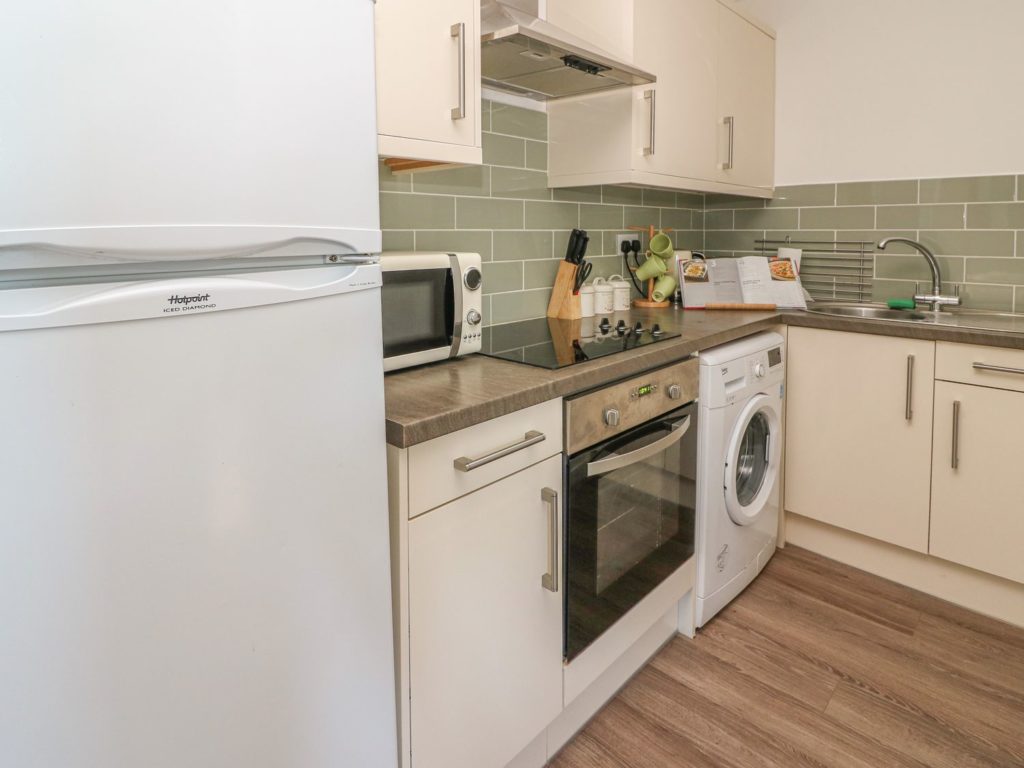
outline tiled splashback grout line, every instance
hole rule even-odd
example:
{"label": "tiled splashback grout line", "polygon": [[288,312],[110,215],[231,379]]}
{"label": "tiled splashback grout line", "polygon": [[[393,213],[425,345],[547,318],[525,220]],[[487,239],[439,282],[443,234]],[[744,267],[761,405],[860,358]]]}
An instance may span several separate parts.
{"label": "tiled splashback grout line", "polygon": [[[785,239],[860,239],[876,243],[886,236],[898,235],[920,240],[933,249],[940,260],[947,289],[959,283],[966,307],[1024,311],[1024,203],[1020,198],[1024,176],[1006,175],[998,176],[806,185],[777,188],[775,198],[767,202],[713,195],[706,196],[705,241],[708,254],[722,257],[753,252],[755,238]],[[924,259],[908,248],[896,245],[874,253],[874,298],[883,299],[912,294],[916,280],[924,286],[931,280]]]}
{"label": "tiled splashback grout line", "polygon": [[547,188],[547,115],[485,101],[483,122],[484,164],[394,176],[384,165],[380,171],[382,225],[385,250],[467,250],[481,253],[484,263],[484,310],[488,325],[543,316],[554,277],[572,227],[583,227],[592,235],[588,255],[594,265],[594,277],[624,272],[621,255],[616,252],[614,237],[632,223],[675,227],[677,245],[699,250],[703,244],[703,195],[611,186],[554,190]]}
{"label": "tiled splashback grout line", "polygon": [[[551,190],[547,186],[547,115],[509,106],[483,102],[484,165],[393,176],[385,166],[381,170],[381,208],[386,250],[464,250],[480,252],[485,262],[485,314],[490,324],[543,316],[551,284],[571,228],[581,227],[590,231],[594,276],[623,272],[621,256],[615,252],[614,236],[629,223],[674,227],[677,247],[706,251],[710,257],[753,253],[755,239],[860,239],[876,243],[884,237],[898,235],[921,240],[939,255],[947,285],[960,284],[966,306],[1024,312],[1024,175],[829,183],[779,187],[772,201],[614,186]],[[874,296],[879,299],[911,295],[916,280],[924,285],[930,278],[924,259],[904,246],[893,246],[873,254]]]}

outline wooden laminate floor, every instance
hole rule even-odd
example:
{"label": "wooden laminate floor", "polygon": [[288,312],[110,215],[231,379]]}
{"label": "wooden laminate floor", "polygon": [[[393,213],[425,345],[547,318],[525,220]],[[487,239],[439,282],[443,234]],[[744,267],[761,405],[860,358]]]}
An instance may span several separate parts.
{"label": "wooden laminate floor", "polygon": [[551,763],[552,768],[749,768],[814,766],[832,768],[1008,768],[1024,765],[1024,631],[794,547],[778,551],[757,581],[699,632],[694,642],[677,636],[623,689]]}

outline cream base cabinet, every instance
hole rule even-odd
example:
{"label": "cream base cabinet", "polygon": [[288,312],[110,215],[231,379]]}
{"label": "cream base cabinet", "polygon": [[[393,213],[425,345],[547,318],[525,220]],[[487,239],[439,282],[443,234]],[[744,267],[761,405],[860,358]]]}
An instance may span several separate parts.
{"label": "cream base cabinet", "polygon": [[409,625],[410,637],[411,751],[413,768],[499,768],[511,760],[560,713],[562,701],[562,585],[544,580],[558,560],[548,561],[553,547],[559,547],[560,536],[551,527],[552,514],[560,520],[561,457],[555,456],[409,522]]}
{"label": "cream base cabinet", "polygon": [[785,510],[919,552],[928,552],[928,543],[935,343],[930,341],[792,327],[788,334]]}
{"label": "cream base cabinet", "polygon": [[378,152],[381,156],[466,164],[482,163],[480,67],[480,0],[376,0],[375,10]]}
{"label": "cream base cabinet", "polygon": [[634,64],[656,75],[656,84],[549,102],[549,185],[553,187],[626,184],[771,197],[773,185],[774,147],[774,37],[715,0],[634,0]]}
{"label": "cream base cabinet", "polygon": [[937,380],[935,387],[935,403],[930,548],[930,554],[1004,578],[1024,583],[1024,476],[1020,465],[1021,434],[1024,429],[1024,393]]}

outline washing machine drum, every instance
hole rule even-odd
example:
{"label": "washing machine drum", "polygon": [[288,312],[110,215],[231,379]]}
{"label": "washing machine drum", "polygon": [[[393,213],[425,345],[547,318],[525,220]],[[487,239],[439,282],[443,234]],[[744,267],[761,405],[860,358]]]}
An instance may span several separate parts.
{"label": "washing machine drum", "polygon": [[725,468],[724,488],[727,513],[736,525],[749,525],[755,522],[764,510],[776,483],[781,449],[781,418],[776,404],[777,400],[765,394],[759,394],[750,399],[740,414],[730,439]]}

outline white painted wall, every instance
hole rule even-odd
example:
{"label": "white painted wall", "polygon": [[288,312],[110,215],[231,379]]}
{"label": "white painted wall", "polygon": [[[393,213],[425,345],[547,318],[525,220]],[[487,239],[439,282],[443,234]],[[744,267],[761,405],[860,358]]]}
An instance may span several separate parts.
{"label": "white painted wall", "polygon": [[780,185],[820,182],[1024,173],[1024,2],[1020,0],[734,0],[734,5],[774,26],[777,32],[776,184]]}

